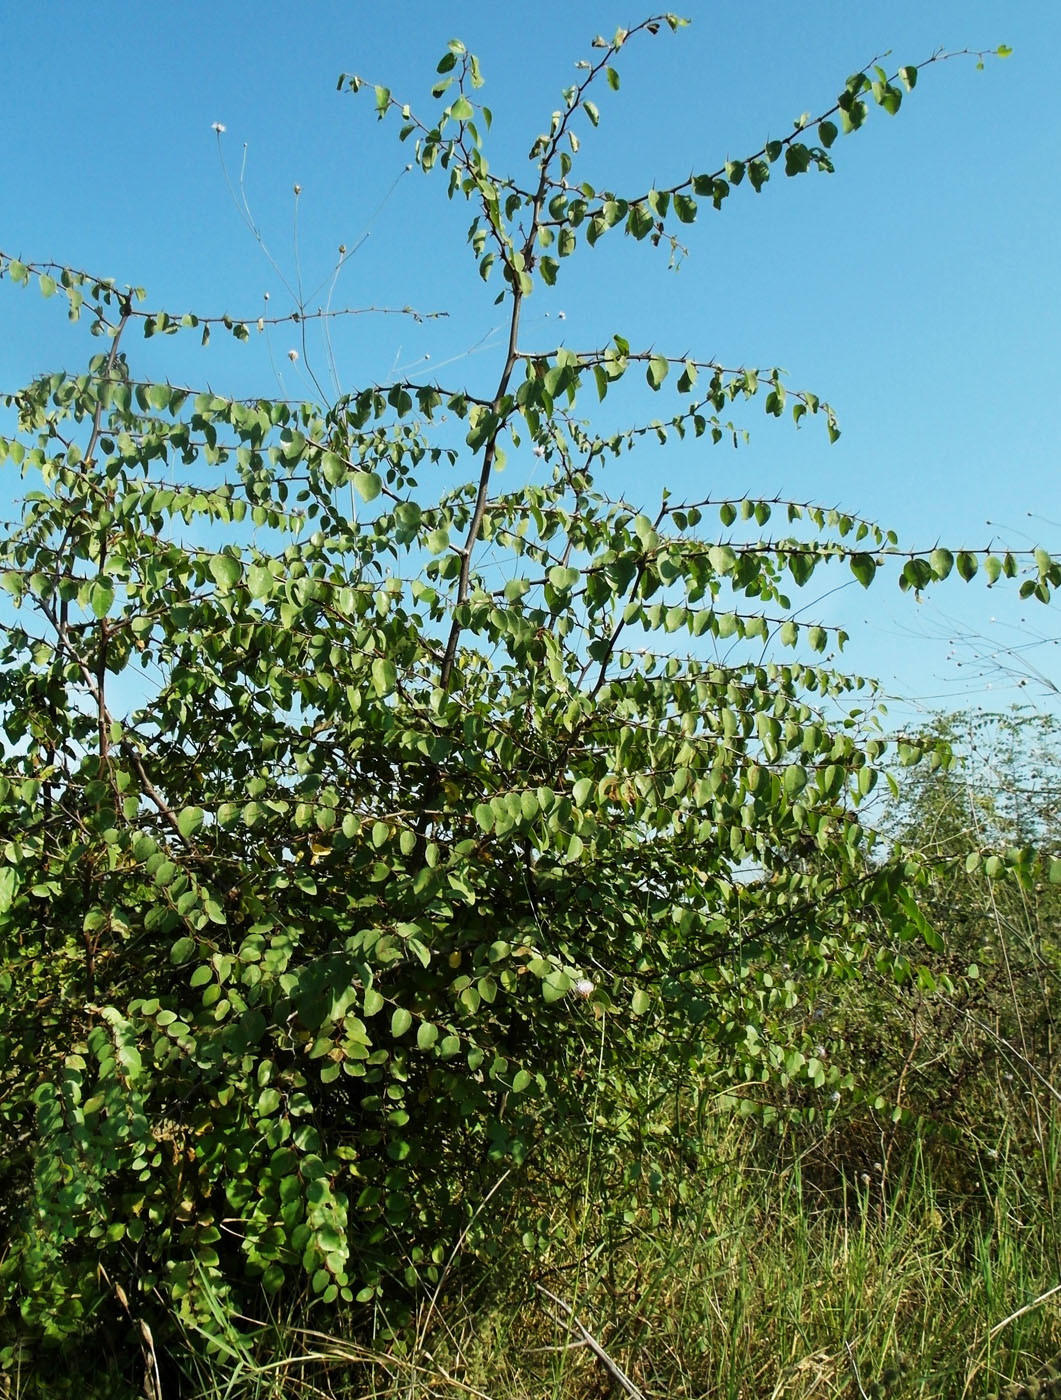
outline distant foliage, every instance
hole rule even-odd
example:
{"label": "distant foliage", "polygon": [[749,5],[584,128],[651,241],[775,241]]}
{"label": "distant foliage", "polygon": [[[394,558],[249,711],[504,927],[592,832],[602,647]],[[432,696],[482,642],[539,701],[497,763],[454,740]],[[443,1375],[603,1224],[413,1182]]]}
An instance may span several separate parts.
{"label": "distant foliage", "polygon": [[[665,188],[609,192],[578,181],[579,141],[601,119],[591,93],[620,87],[616,65],[632,37],[680,26],[663,15],[597,42],[517,176],[494,174],[482,153],[490,122],[476,59],[455,41],[443,55],[428,117],[371,86],[380,118],[396,115],[423,171],[440,168],[454,203],[473,209],[469,241],[481,278],[495,281],[510,331],[489,398],[450,383],[397,381],[322,404],[245,400],[137,377],[131,338],[219,330],[247,340],[255,321],[147,311],[143,291],[3,254],[0,275],[66,300],[104,345],[81,372],[46,374],[6,400],[19,420],[0,457],[26,480],[20,516],[0,545],[4,614],[0,694],[5,739],[0,796],[0,1125],[7,1143],[0,1192],[0,1291],[21,1327],[59,1337],[88,1329],[114,1283],[145,1308],[158,1296],[208,1325],[203,1298],[290,1290],[362,1304],[436,1278],[442,1260],[503,1170],[597,1132],[629,1147],[628,1190],[638,1190],[637,1145],[707,1088],[801,1083],[822,1111],[837,1079],[814,1052],[814,1027],[798,1014],[808,982],[857,969],[867,947],[885,944],[912,965],[931,929],[917,903],[924,863],[888,853],[858,816],[887,762],[915,763],[926,744],[886,741],[871,723],[872,694],[831,660],[844,633],[806,619],[791,592],[847,567],[864,586],[890,558],[915,591],[950,573],[1028,574],[1023,587],[1045,598],[1061,579],[1051,558],[905,552],[875,524],[812,503],[754,499],[615,501],[598,481],[612,456],[652,441],[740,442],[739,410],[759,395],[768,414],[839,430],[826,403],[786,387],[781,374],[637,349],[619,335],[593,352],[523,350],[522,304],[612,229],[672,250],[700,213],[776,177],[831,170],[838,130],[859,128],[874,104],[894,114],[918,71],[856,73],[822,115],[748,156]],[[583,415],[630,376],[669,407],[601,436]],[[533,450],[546,464],[547,484],[501,486],[497,471]]]}

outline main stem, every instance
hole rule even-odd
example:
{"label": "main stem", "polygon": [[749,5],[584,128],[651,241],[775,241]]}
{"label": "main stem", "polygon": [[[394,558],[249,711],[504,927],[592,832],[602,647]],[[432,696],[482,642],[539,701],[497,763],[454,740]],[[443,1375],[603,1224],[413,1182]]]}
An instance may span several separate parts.
{"label": "main stem", "polygon": [[[471,562],[473,550],[479,536],[487,502],[490,478],[496,457],[497,441],[504,424],[500,417],[501,404],[506,394],[512,373],[518,359],[517,350],[518,331],[524,292],[516,285],[513,291],[513,301],[505,363],[491,405],[493,411],[498,420],[485,446],[474,508],[463,547],[460,552],[461,564],[454,614],[440,671],[440,685],[443,691],[448,690],[455,663],[457,647],[462,628],[457,612],[466,601],[470,590]],[[533,226],[538,213],[536,205]]]}

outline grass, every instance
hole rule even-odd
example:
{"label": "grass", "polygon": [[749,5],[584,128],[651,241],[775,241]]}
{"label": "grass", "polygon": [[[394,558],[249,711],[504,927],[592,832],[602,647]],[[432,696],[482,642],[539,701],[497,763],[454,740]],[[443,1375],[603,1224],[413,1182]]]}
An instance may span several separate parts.
{"label": "grass", "polygon": [[[1002,1139],[988,1175],[972,1157],[964,1184],[937,1190],[928,1145],[916,1138],[892,1152],[888,1175],[845,1167],[835,1133],[799,1150],[744,1121],[719,1117],[707,1125],[708,1141],[684,1205],[662,1185],[626,1214],[608,1211],[603,1157],[572,1169],[576,1206],[547,1193],[547,1183],[528,1177],[492,1218],[490,1238],[510,1241],[492,1255],[473,1239],[463,1240],[440,1285],[398,1329],[346,1325],[298,1310],[253,1322],[216,1311],[210,1352],[201,1334],[188,1334],[161,1375],[161,1400],[444,1400],[599,1400],[624,1393],[607,1361],[647,1400],[804,1400],[1013,1395],[1029,1381],[1028,1398],[1056,1394],[1049,1361],[1061,1351],[1058,1223],[1043,1207],[1042,1164],[1058,1178],[1058,1133],[1045,1143],[1046,1157]],[[53,1393],[35,1379],[10,1377],[10,1400]],[[530,1212],[546,1245],[529,1254],[517,1241]],[[567,1303],[598,1347],[567,1326]],[[142,1368],[128,1394],[145,1394]]]}

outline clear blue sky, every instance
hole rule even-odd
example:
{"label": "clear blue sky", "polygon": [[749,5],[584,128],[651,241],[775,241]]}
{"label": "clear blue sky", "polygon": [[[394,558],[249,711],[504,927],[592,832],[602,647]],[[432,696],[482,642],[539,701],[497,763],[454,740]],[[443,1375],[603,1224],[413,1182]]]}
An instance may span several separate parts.
{"label": "clear blue sky", "polygon": [[[1056,65],[1061,48],[1061,9],[1048,1],[789,5],[766,0],[755,6],[689,3],[690,28],[633,45],[622,55],[622,92],[600,94],[601,129],[583,143],[579,177],[633,192],[746,154],[832,101],[847,75],[890,49],[890,64],[920,63],[939,48],[1012,46],[1009,60],[958,60],[928,68],[894,120],[875,107],[865,130],[836,144],[837,175],[786,180],[778,169],[760,197],[744,188],[688,230],[688,256],[675,273],[664,255],[613,234],[528,307],[528,343],[585,347],[621,332],[636,346],[789,369],[791,385],[815,390],[837,408],[844,436],[830,448],[822,431],[748,415],[750,448],[681,451],[651,462],[652,479],[620,465],[608,487],[656,501],[665,469],[676,496],[728,489],[836,503],[898,529],[903,544],[982,547],[990,541],[1061,549],[1058,390],[1061,323],[1061,195]],[[0,247],[30,260],[55,259],[147,287],[149,305],[251,317],[290,307],[281,280],[241,223],[225,185],[211,123],[224,122],[223,151],[234,182],[247,144],[246,191],[265,240],[285,275],[309,292],[330,275],[338,245],[365,240],[340,277],[336,303],[447,310],[449,319],[418,326],[400,318],[353,317],[334,336],[336,367],[344,390],[416,363],[450,385],[493,386],[498,358],[486,346],[498,315],[464,245],[468,207],[446,202],[443,178],[407,173],[395,122],[375,122],[371,94],[337,94],[338,72],[357,71],[423,111],[445,41],[459,35],[481,58],[496,123],[487,149],[493,169],[518,171],[594,34],[644,17],[626,4],[315,3],[101,3],[89,6],[40,0],[5,13]],[[1021,618],[1048,638],[1061,633],[1057,610],[1018,604],[1014,589],[946,586],[918,605],[889,579],[836,593],[818,611],[852,632],[848,664],[879,675],[890,689],[943,706],[1042,697],[1039,691],[1012,692],[996,674],[990,696],[947,658],[954,617],[962,629],[1017,640]],[[14,388],[45,368],[72,367],[90,351],[55,303],[0,287],[0,388]],[[204,353],[181,340],[133,347],[137,369],[241,394],[278,392],[264,337],[243,348],[221,337]],[[289,334],[271,343],[288,395],[309,396],[310,387],[288,360]],[[1061,685],[1061,653],[1050,645],[1028,655]],[[293,249],[294,183],[300,184],[298,264]]]}

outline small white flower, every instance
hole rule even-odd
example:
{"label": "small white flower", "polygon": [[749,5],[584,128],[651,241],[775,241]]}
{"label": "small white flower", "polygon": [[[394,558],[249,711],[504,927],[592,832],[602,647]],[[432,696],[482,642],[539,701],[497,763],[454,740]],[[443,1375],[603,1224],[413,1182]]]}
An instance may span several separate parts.
{"label": "small white flower", "polygon": [[545,456],[545,450],[541,445],[537,445],[532,449],[533,455],[540,458]]}
{"label": "small white flower", "polygon": [[296,182],[293,187],[294,194],[297,196],[301,194],[301,185]]}
{"label": "small white flower", "polygon": [[841,1097],[839,1091],[834,1090],[830,1096],[830,1102],[834,1104],[834,1105],[839,1103]]}
{"label": "small white flower", "polygon": [[826,1048],[820,1044],[814,1047],[814,1056],[819,1059],[824,1058],[826,1054]]}
{"label": "small white flower", "polygon": [[224,133],[227,129],[224,123],[218,122],[214,122],[212,125],[212,129],[215,133],[220,134]]}
{"label": "small white flower", "polygon": [[267,303],[270,297],[270,293],[266,290],[264,293],[264,299]]}
{"label": "small white flower", "polygon": [[288,359],[293,363],[297,362],[298,358],[299,358],[298,353],[295,349],[289,349],[288,354]]}
{"label": "small white flower", "polygon": [[576,981],[573,988],[580,997],[587,998],[592,994],[595,989],[595,985],[589,978],[581,978]]}
{"label": "small white flower", "polygon": [[566,320],[566,313],[563,311],[559,311],[557,314],[557,319],[562,320]]}

